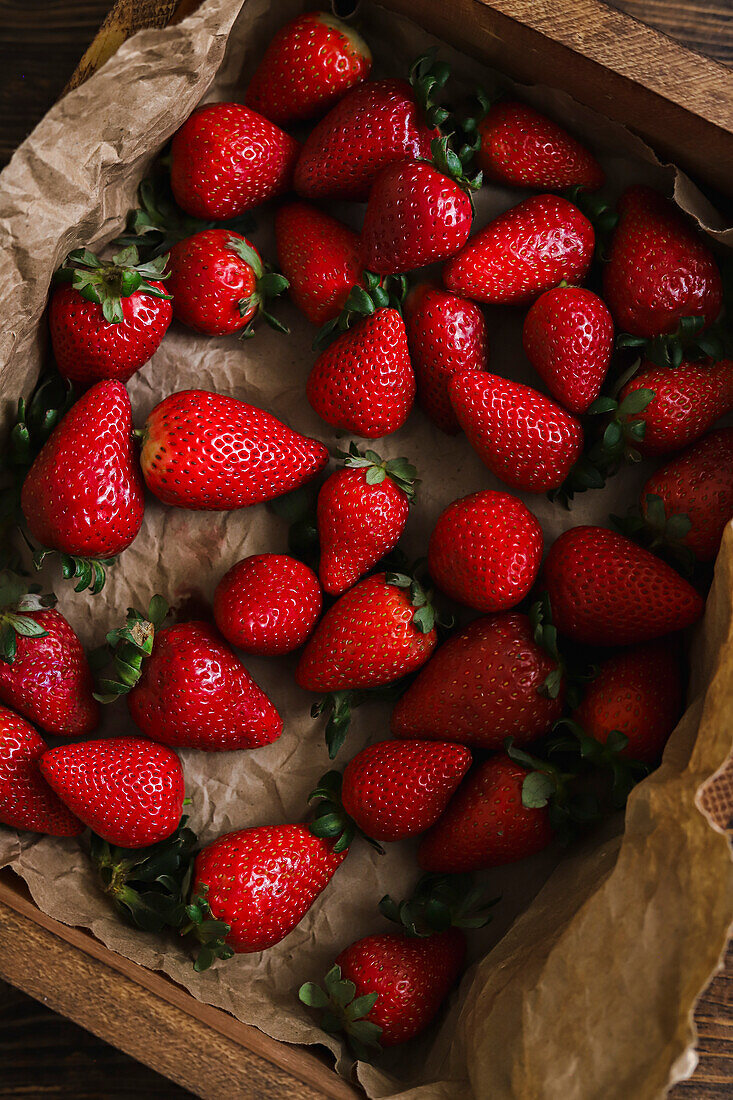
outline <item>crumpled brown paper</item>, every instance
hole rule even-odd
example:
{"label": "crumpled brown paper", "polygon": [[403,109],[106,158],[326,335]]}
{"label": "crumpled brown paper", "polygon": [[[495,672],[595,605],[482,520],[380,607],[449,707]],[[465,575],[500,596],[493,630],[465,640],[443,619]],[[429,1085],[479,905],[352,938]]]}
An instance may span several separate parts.
{"label": "crumpled brown paper", "polygon": [[[728,529],[704,623],[696,637],[690,707],[667,748],[663,765],[633,793],[624,822],[615,820],[559,861],[555,851],[484,876],[491,889],[504,895],[493,924],[472,939],[473,964],[436,1027],[423,1039],[356,1073],[370,1097],[515,1100],[653,1097],[694,1068],[691,1009],[718,963],[733,911],[733,877],[727,841],[698,808],[702,787],[730,755],[733,708],[733,530]],[[0,177],[0,390],[6,422],[19,392],[33,384],[45,345],[44,305],[51,274],[69,249],[115,236],[150,160],[202,98],[237,98],[273,30],[305,5],[296,0],[209,0],[180,26],[138,33],[102,70],[51,110]],[[289,1043],[326,1043],[341,1057],[340,1045],[321,1034],[295,994],[301,981],[320,978],[340,949],[357,937],[383,927],[375,905],[386,891],[405,897],[417,876],[413,844],[392,846],[382,859],[358,844],[299,927],[277,947],[195,975],[185,948],[121,925],[97,892],[78,843],[0,830],[0,862],[23,876],[40,908],[63,922],[87,927],[110,948],[169,975],[200,998]],[[112,568],[101,596],[76,595],[56,576],[60,606],[89,646],[98,644],[131,604],[142,608],[156,591],[189,618],[208,605],[219,577],[241,556],[285,547],[285,527],[264,506],[222,515],[166,509],[150,498],[141,535]],[[307,792],[329,766],[320,725],[308,716],[312,698],[293,684],[294,659],[246,659],[246,664],[286,718],[280,741],[251,753],[182,754],[194,825],[204,841],[235,827],[302,819]],[[279,308],[293,332],[285,338],[262,327],[253,341],[200,338],[174,324],[155,358],[131,380],[129,388],[137,424],[163,395],[191,386],[225,392],[267,408],[304,433],[338,441],[303,400],[313,331],[288,302]],[[499,487],[463,440],[444,437],[416,410],[406,428],[378,444],[386,455],[408,454],[423,477],[404,543],[409,555],[422,554],[437,514],[451,500],[480,488]],[[721,225],[693,184],[628,133],[549,89],[531,88],[521,94],[570,123],[602,157],[614,192],[632,179],[672,190],[703,225]],[[569,514],[538,496],[526,497],[550,541],[573,522],[601,522],[632,500],[647,473],[643,468],[621,474],[603,494],[590,494]],[[381,71],[396,72],[431,41],[418,27],[370,4],[361,15]],[[536,383],[520,348],[521,312],[487,309],[493,367],[513,378]],[[374,704],[357,711],[343,760],[368,741],[388,735],[388,709]],[[522,196],[508,190],[486,187],[477,198],[479,226]],[[496,78],[476,62],[442,48],[468,86]],[[274,259],[270,212],[262,209],[253,239]],[[132,730],[123,702],[105,710],[104,731]],[[342,205],[336,212],[353,221],[361,209]]]}

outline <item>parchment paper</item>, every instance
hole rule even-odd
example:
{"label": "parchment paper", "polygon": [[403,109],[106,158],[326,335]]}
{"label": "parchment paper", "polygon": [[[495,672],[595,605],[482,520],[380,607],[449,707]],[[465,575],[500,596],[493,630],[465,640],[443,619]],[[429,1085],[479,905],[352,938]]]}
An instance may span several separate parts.
{"label": "parchment paper", "polygon": [[[691,1008],[716,967],[733,913],[733,877],[726,838],[697,807],[703,786],[730,755],[733,711],[733,530],[728,529],[704,623],[695,641],[689,709],[668,746],[662,767],[633,792],[624,821],[619,817],[558,862],[554,851],[484,877],[504,897],[492,926],[472,938],[472,964],[440,1020],[425,1038],[384,1057],[378,1068],[360,1065],[357,1077],[371,1097],[516,1100],[653,1097],[694,1068]],[[19,393],[32,385],[45,347],[44,307],[51,273],[71,247],[107,241],[118,232],[149,162],[201,98],[240,98],[252,68],[274,29],[305,5],[293,0],[210,0],[177,27],[139,33],[96,75],[51,110],[0,177],[0,388],[6,422]],[[301,981],[320,978],[339,950],[357,937],[384,927],[375,905],[386,890],[404,897],[417,877],[413,845],[393,845],[382,859],[358,844],[302,924],[276,948],[195,975],[185,948],[120,925],[94,887],[86,858],[75,842],[0,831],[0,862],[23,876],[40,908],[62,922],[84,926],[114,950],[169,975],[203,1001],[219,1006],[283,1041],[330,1045],[344,1073],[352,1069],[338,1042],[325,1038],[295,996]],[[166,596],[181,617],[205,613],[219,576],[244,554],[285,548],[285,527],[262,506],[226,515],[167,509],[149,498],[142,533],[112,568],[101,596],[79,596],[54,576],[61,607],[88,646],[99,644],[130,603],[143,608],[154,591]],[[225,754],[182,753],[193,824],[205,842],[234,827],[303,819],[306,794],[329,765],[320,724],[308,716],[312,698],[293,684],[294,659],[247,659],[246,664],[286,718],[282,739],[256,752]],[[173,325],[157,355],[129,383],[136,424],[166,393],[193,386],[229,393],[267,408],[301,431],[337,442],[303,400],[313,331],[287,302],[279,310],[293,331],[285,338],[262,327],[253,341],[206,340]],[[437,514],[450,500],[483,487],[499,487],[462,438],[444,437],[416,410],[405,429],[379,443],[386,455],[409,454],[423,478],[404,542],[409,555],[422,554]],[[689,180],[670,166],[662,166],[637,138],[555,92],[532,87],[521,94],[572,125],[603,158],[614,194],[628,180],[645,181],[676,192],[686,209],[724,238],[720,220]],[[648,471],[643,467],[618,476],[604,494],[587,494],[570,514],[537,495],[525,498],[544,526],[547,544],[572,523],[601,522],[632,500]],[[363,24],[380,70],[396,72],[431,41],[419,28],[373,5],[364,5]],[[520,348],[521,312],[488,310],[493,366],[506,375],[537,384]],[[367,741],[388,735],[388,709],[373,704],[357,711],[342,764]],[[486,187],[477,198],[479,225],[523,196],[507,190]],[[493,85],[496,75],[445,47],[442,51],[467,82]],[[260,210],[254,240],[274,260],[269,210]],[[105,731],[133,730],[123,702],[105,711]],[[336,211],[356,224],[362,208],[344,205]]]}

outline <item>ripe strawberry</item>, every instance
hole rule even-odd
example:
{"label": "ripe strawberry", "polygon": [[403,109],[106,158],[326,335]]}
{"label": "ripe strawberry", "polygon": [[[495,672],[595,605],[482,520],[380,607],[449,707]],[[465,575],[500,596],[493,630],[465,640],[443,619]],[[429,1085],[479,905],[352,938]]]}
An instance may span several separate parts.
{"label": "ripe strawberry", "polygon": [[311,633],[321,613],[322,595],[318,579],[310,568],[293,557],[269,553],[247,557],[238,562],[222,577],[215,591],[213,607],[216,623],[222,634],[230,644],[250,653],[265,655],[288,653],[302,645]]}
{"label": "ripe strawberry", "polygon": [[494,304],[525,304],[562,282],[581,283],[588,271],[593,255],[595,237],[592,225],[576,206],[557,195],[540,195],[530,197],[497,217],[469,240],[463,249],[444,264],[443,277],[446,288],[462,296]]}
{"label": "ripe strawberry", "polygon": [[362,273],[360,243],[358,235],[346,225],[310,204],[302,202],[291,202],[280,208],[275,215],[275,232],[279,266],[289,283],[289,294],[296,305],[312,324],[321,326],[339,315],[353,286],[360,282]]}
{"label": "ripe strawberry", "polygon": [[[565,690],[564,681],[558,677],[556,661],[535,638],[529,618],[524,614],[510,612],[475,620],[444,643],[399,700],[392,713],[391,728],[395,737],[457,742],[478,748],[499,749],[508,735],[514,737],[518,744],[526,744],[545,734],[562,713]],[[557,681],[553,687],[554,697],[546,695],[548,676]]]}
{"label": "ripe strawberry", "polygon": [[519,499],[509,494],[489,490],[469,495],[453,502],[441,513],[431,534],[428,552],[428,564],[431,576],[436,585],[452,599],[483,612],[503,611],[515,606],[526,596],[535,581],[542,557],[543,535],[539,522]]}
{"label": "ripe strawberry", "polygon": [[418,403],[437,426],[449,434],[457,434],[460,429],[449,398],[448,385],[452,376],[465,370],[484,370],[488,368],[489,351],[486,321],[478,306],[427,282],[414,288],[405,300],[404,317],[411,361],[416,377]]}
{"label": "ripe strawberry", "polygon": [[604,295],[619,329],[639,337],[652,337],[675,332],[684,317],[701,317],[705,326],[717,319],[722,303],[722,285],[719,269],[709,248],[672,203],[648,187],[635,186],[625,192],[618,204],[620,219],[613,238],[609,259],[604,272]]}
{"label": "ripe strawberry", "polygon": [[244,507],[271,499],[299,487],[316,475],[329,461],[325,445],[291,430],[269,413],[231,397],[199,390],[185,390],[170,395],[158,404],[149,415],[142,432],[141,464],[146,485],[163,503],[198,510],[228,510]]}
{"label": "ripe strawberry", "polygon": [[303,14],[285,24],[274,36],[261,59],[247,89],[245,101],[249,107],[280,126],[317,116],[327,110],[355,85],[365,79],[371,69],[372,59],[368,46],[355,29],[329,13],[320,11]]}
{"label": "ripe strawberry", "polygon": [[398,310],[386,306],[359,320],[354,326],[341,334],[319,355],[307,380],[306,393],[311,406],[330,426],[368,438],[378,438],[391,433],[403,426],[412,408],[415,395],[415,380],[410,361],[404,322]]}
{"label": "ripe strawberry", "polygon": [[39,769],[39,760],[47,749],[47,745],[30,724],[10,710],[0,706],[0,823],[17,829],[28,830],[58,836],[74,836],[83,831],[84,826],[54,793],[44,780]]}
{"label": "ripe strawberry", "polygon": [[177,755],[168,748],[137,737],[119,737],[71,744],[48,750],[40,759],[41,774],[66,805],[91,829],[109,843],[129,848],[145,847],[172,835],[180,821],[185,791],[183,774]]}
{"label": "ripe strawberry", "polygon": [[486,372],[465,371],[455,375],[450,382],[449,393],[455,414],[471,445],[490,470],[510,487],[530,492],[543,492],[560,486],[583,450],[583,430],[578,420],[535,389]]}
{"label": "ripe strawberry", "polygon": [[44,546],[70,555],[104,559],[116,555],[132,543],[141,527],[144,507],[143,485],[134,452],[130,401],[124,386],[118,381],[104,381],[96,384],[74,404],[41,449],[22,484],[21,505],[31,535]]}
{"label": "ripe strawberry", "polygon": [[168,257],[163,256],[146,263],[139,263],[137,249],[133,245],[118,253],[110,260],[102,260],[86,249],[72,251],[56,275],[49,305],[49,323],[54,356],[62,377],[84,385],[108,379],[125,382],[150,359],[159,346],[172,320],[172,307],[162,279]]}
{"label": "ripe strawberry", "polygon": [[245,211],[289,190],[300,151],[299,143],[260,114],[238,103],[209,103],[197,108],[174,136],[171,148],[171,185],[176,202],[186,213],[202,219],[224,220],[239,216]]}
{"label": "ripe strawberry", "polygon": [[596,645],[625,645],[644,642],[687,627],[699,619],[704,609],[704,601],[697,591],[670,566],[646,550],[620,535],[600,527],[577,526],[563,532],[552,546],[545,562],[544,577],[557,630],[578,642]]}
{"label": "ripe strawberry", "polygon": [[422,839],[418,852],[418,863],[426,871],[457,873],[481,870],[521,860],[546,848],[552,840],[549,809],[545,806],[536,808],[524,806],[522,797],[527,771],[504,754],[500,754],[476,766],[459,788],[442,817]]}
{"label": "ripe strawberry", "polygon": [[243,330],[243,336],[253,335],[253,320],[258,315],[274,328],[284,332],[288,330],[267,311],[268,300],[286,290],[289,282],[284,277],[267,269],[253,245],[243,236],[224,229],[207,229],[174,244],[170,254],[170,277],[169,288],[173,296],[173,308],[176,319],[198,332],[210,335],[223,335]]}
{"label": "ripe strawberry", "polygon": [[597,295],[582,288],[566,286],[547,291],[532,305],[525,318],[523,329],[523,343],[525,354],[555,399],[571,412],[577,414],[584,413],[598,396],[609,366],[614,346],[614,326],[609,310]]}
{"label": "ripe strawberry", "polygon": [[352,442],[348,453],[339,452],[344,459],[344,467],[331,475],[321,487],[317,505],[317,520],[320,549],[319,577],[325,591],[333,595],[340,595],[395,547],[406,525],[409,507],[414,497],[414,481],[418,471],[404,458],[383,461],[376,452],[369,450],[361,454]]}

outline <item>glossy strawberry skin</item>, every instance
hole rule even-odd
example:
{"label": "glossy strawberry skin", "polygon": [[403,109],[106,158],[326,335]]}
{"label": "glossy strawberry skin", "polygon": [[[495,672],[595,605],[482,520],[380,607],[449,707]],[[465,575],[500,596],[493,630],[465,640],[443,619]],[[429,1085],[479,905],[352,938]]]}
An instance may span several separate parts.
{"label": "glossy strawberry skin", "polygon": [[551,603],[554,622],[559,632],[579,642],[594,645],[626,645],[644,642],[688,627],[700,618],[704,609],[704,601],[697,591],[666,563],[622,536],[600,527],[578,526],[565,531],[554,543],[545,561],[544,579]]}
{"label": "glossy strawberry skin", "polygon": [[[62,376],[76,383],[87,385],[108,379],[125,382],[150,359],[158,348],[172,320],[171,301],[139,291],[120,299],[124,321],[110,324],[104,317],[101,304],[89,301],[69,284],[58,285],[52,292],[49,305],[49,324],[55,361]],[[163,283],[151,280],[149,284],[166,294],[170,292]]]}
{"label": "glossy strawberry skin", "polygon": [[140,730],[153,740],[170,746],[202,749],[206,751],[224,751],[255,748],[275,741],[282,732],[282,720],[271,702],[214,628],[203,622],[194,621],[165,628],[156,634],[152,654],[144,663],[140,680],[127,696],[131,717]]}
{"label": "glossy strawberry skin", "polygon": [[300,149],[298,142],[265,118],[249,108],[237,103],[211,103],[199,107],[175,134],[171,148],[171,184],[176,202],[188,214],[206,220],[224,220],[239,216],[245,211],[289,190]]}
{"label": "glossy strawberry skin", "polygon": [[458,929],[452,929],[423,938],[414,938],[395,933],[371,935],[357,941],[342,952],[335,962],[340,966],[342,978],[355,983],[355,998],[378,992],[378,1000],[365,1018],[383,1028],[379,1040],[381,1046],[387,1047],[406,1042],[424,1031],[434,1018],[442,1002],[456,981],[464,964],[466,949],[464,934]]}
{"label": "glossy strawberry skin", "polygon": [[499,216],[470,239],[462,250],[444,265],[443,278],[446,288],[462,296],[492,304],[526,304],[564,280],[575,284],[583,282],[593,256],[595,237],[592,225],[577,207],[559,196],[540,195],[530,197]]}
{"label": "glossy strawberry skin", "polygon": [[408,591],[386,583],[384,572],[366,578],[342,595],[323,617],[305,647],[296,671],[296,682],[305,689],[316,692],[365,688],[388,684],[414,671],[427,661],[437,642],[436,630],[422,634],[412,621],[414,611]]}
{"label": "glossy strawberry skin", "polygon": [[245,507],[271,499],[301,486],[318,473],[329,461],[325,445],[291,430],[269,413],[230,397],[198,390],[186,390],[169,395],[152,410],[144,426],[141,464],[147,486],[163,503],[198,510],[228,510]]}
{"label": "glossy strawberry skin", "polygon": [[295,191],[304,198],[328,197],[366,202],[372,184],[383,167],[392,162],[429,158],[431,141],[440,135],[422,124],[412,90],[406,81],[391,79],[365,82],[352,89],[313,129],[304,143],[295,171]]}
{"label": "glossy strawberry skin", "polygon": [[208,887],[207,897],[214,919],[225,921],[232,928],[225,941],[238,953],[250,953],[267,949],[279,942],[297,926],[328,883],[347,853],[333,852],[333,841],[314,837],[305,825],[294,824],[249,828],[225,834],[203,849],[196,857],[193,890],[194,895],[204,885]]}
{"label": "glossy strawberry skin", "polygon": [[620,220],[615,232],[604,276],[604,295],[619,329],[637,336],[648,337],[675,332],[682,317],[702,316],[706,325],[717,319],[722,303],[722,283],[716,261],[699,233],[694,230],[670,201],[648,187],[635,186],[625,192],[618,204]]}
{"label": "glossy strawberry skin", "polygon": [[75,403],[41,449],[22,484],[21,505],[30,533],[43,546],[70,554],[96,558],[113,557],[131,544],[143,523],[144,493],[133,439],[130,401],[124,386],[117,381],[104,381],[96,384]]}
{"label": "glossy strawberry skin", "polygon": [[525,354],[553,397],[569,411],[575,414],[584,413],[598,396],[609,366],[614,346],[614,327],[610,312],[603,301],[591,291],[576,286],[548,290],[532,305],[526,316],[523,328],[523,343]]}
{"label": "glossy strawberry skin", "polygon": [[75,836],[83,831],[84,825],[62,802],[43,779],[39,767],[39,761],[47,749],[47,745],[31,725],[18,715],[0,706],[0,823],[17,829],[34,831],[56,836]]}
{"label": "glossy strawberry skin", "polygon": [[344,809],[366,835],[376,841],[397,841],[425,831],[439,818],[471,763],[471,752],[464,746],[444,742],[424,741],[383,741],[366,747],[351,760],[344,771],[341,796]]}
{"label": "glossy strawberry skin", "polygon": [[498,612],[514,607],[527,595],[536,578],[542,557],[543,535],[539,522],[519,499],[509,494],[489,490],[476,493],[452,502],[439,516],[430,538],[428,553],[429,572],[435,584],[452,599],[482,612]]}
{"label": "glossy strawberry skin", "polygon": [[12,665],[0,660],[0,700],[48,733],[58,736],[78,737],[89,734],[99,723],[99,706],[92,694],[94,687],[91,671],[79,638],[64,617],[54,609],[36,612],[23,612],[24,616],[40,624],[47,634],[41,637],[17,637],[17,651]]}
{"label": "glossy strawberry skin", "polygon": [[340,335],[318,357],[307,380],[306,394],[311,405],[318,415],[333,427],[366,438],[380,438],[397,430],[403,426],[413,406],[416,388],[414,375],[410,361],[404,322],[396,309],[383,308],[357,322],[353,327]]}
{"label": "glossy strawberry skin", "polygon": [[130,848],[146,847],[170,836],[179,825],[185,792],[183,775],[178,756],[168,748],[137,737],[120,737],[72,744],[49,750],[41,757],[40,768],[45,779],[70,809],[98,835],[112,844]]}
{"label": "glossy strawberry skin", "polygon": [[239,303],[250,298],[256,288],[256,279],[253,270],[230,246],[231,240],[242,241],[253,247],[244,237],[229,230],[209,229],[196,234],[175,244],[170,251],[168,290],[173,296],[173,308],[176,319],[195,331],[209,335],[224,335],[238,331],[245,327],[256,313],[256,304],[241,313]]}
{"label": "glossy strawberry skin", "polygon": [[353,286],[360,282],[362,277],[361,253],[359,236],[348,226],[308,203],[292,202],[281,207],[275,214],[275,231],[279,269],[288,280],[290,297],[311,323],[320,326],[339,315]]}
{"label": "glossy strawberry skin", "polygon": [[450,399],[457,418],[471,445],[488,468],[510,487],[529,492],[543,492],[561,486],[583,449],[583,430],[579,421],[537,390],[486,372],[467,371],[453,376],[449,388]]}
{"label": "glossy strawberry skin", "polygon": [[455,794],[442,818],[422,839],[418,852],[418,863],[425,871],[456,873],[477,871],[518,861],[540,852],[552,842],[548,808],[525,808],[522,803],[522,788],[527,772],[502,753],[475,767]]}
{"label": "glossy strawberry skin", "polygon": [[392,713],[391,728],[395,737],[457,742],[471,747],[495,750],[501,747],[506,737],[513,736],[518,744],[526,744],[546,734],[562,713],[565,692],[564,681],[554,700],[539,691],[556,664],[534,640],[529,618],[515,611],[478,618],[444,642],[396,704]]}
{"label": "glossy strawberry skin", "polygon": [[299,16],[285,24],[274,36],[261,59],[247,89],[245,100],[248,106],[279,126],[314,117],[326,111],[352,87],[366,78],[371,68],[371,54],[365,42],[352,28],[335,17],[324,12],[311,12]]}
{"label": "glossy strawberry skin", "polygon": [[310,635],[320,615],[322,607],[321,587],[315,574],[306,564],[286,555],[262,554],[248,557],[236,563],[222,578],[215,591],[213,607],[217,627],[230,644],[249,653],[264,655],[274,655],[288,653],[302,645]]}

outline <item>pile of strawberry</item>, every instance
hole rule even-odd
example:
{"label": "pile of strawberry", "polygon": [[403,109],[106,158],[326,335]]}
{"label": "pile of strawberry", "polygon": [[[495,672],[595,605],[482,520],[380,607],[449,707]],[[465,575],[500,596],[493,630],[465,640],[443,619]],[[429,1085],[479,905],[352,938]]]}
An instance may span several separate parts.
{"label": "pile of strawberry", "polygon": [[[318,13],[298,17],[274,36],[247,90],[246,102],[200,106],[175,135],[166,164],[170,194],[161,208],[147,185],[111,260],[75,250],[57,273],[48,308],[55,365],[20,412],[11,438],[3,518],[7,533],[18,524],[37,564],[58,553],[62,575],[98,593],[108,565],[136,539],[144,517],[145,489],[171,508],[224,511],[270,502],[292,521],[289,553],[258,554],[239,561],[219,581],[209,619],[165,624],[168,604],[156,594],[144,612],[133,609],[90,662],[70,624],[7,557],[0,609],[0,822],[62,837],[93,830],[91,852],[102,886],[126,918],[147,929],[173,928],[198,940],[197,969],[238,952],[260,952],[281,941],[305,915],[360,837],[377,847],[420,835],[417,860],[425,874],[410,902],[380,902],[401,930],[369,936],[342,950],[322,989],[309,983],[299,991],[330,1033],[344,1029],[356,1054],[411,1039],[428,1025],[465,964],[465,928],[485,923],[487,906],[468,876],[536,853],[621,806],[632,784],[656,764],[684,706],[685,631],[701,617],[711,564],[733,510],[733,428],[709,429],[733,407],[733,364],[721,351],[722,280],[713,253],[669,201],[644,186],[629,189],[614,214],[593,196],[605,179],[595,158],[560,126],[518,101],[487,102],[457,118],[436,102],[450,74],[433,56],[418,59],[407,80],[369,79],[371,56],[360,36],[337,19]],[[561,505],[643,456],[661,457],[623,531],[574,525],[545,550],[542,528],[526,504],[510,491],[483,490],[453,501],[438,518],[418,568],[410,570],[398,546],[417,493],[415,466],[350,442],[335,455],[264,410],[219,393],[188,389],[165,396],[136,431],[125,384],[155,353],[173,319],[202,334],[250,336],[260,318],[282,330],[269,301],[284,292],[320,331],[304,395],[326,425],[368,441],[401,429],[417,401],[440,431],[459,434],[509,490],[548,494]],[[275,657],[301,650],[294,678],[317,697],[332,759],[345,743],[352,708],[374,698],[392,698],[391,737],[371,744],[318,783],[311,822],[249,828],[223,835],[200,851],[185,822],[183,773],[175,749],[252,751],[282,736],[283,719],[234,651]],[[524,349],[543,391],[489,371],[489,332],[482,304],[522,307]],[[534,192],[474,234],[472,193],[488,180]],[[279,272],[272,271],[243,232],[250,209],[282,196],[274,215]],[[93,739],[102,706],[124,696],[138,735]],[[367,204],[359,234],[315,203],[336,200]],[[406,275],[438,261],[441,277],[407,288]],[[302,143],[282,128],[319,118]],[[304,496],[334,457],[339,466]],[[66,740],[49,747],[39,732]]]}

